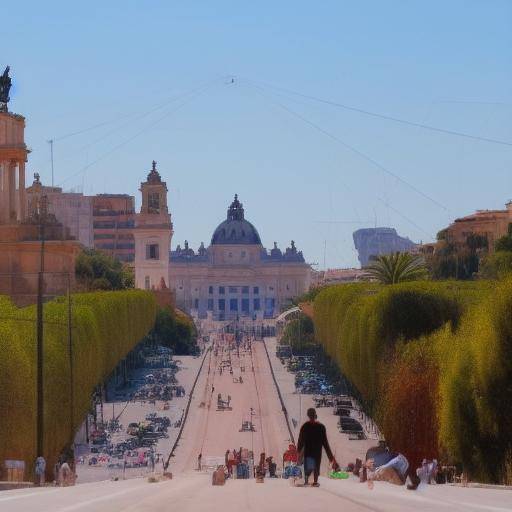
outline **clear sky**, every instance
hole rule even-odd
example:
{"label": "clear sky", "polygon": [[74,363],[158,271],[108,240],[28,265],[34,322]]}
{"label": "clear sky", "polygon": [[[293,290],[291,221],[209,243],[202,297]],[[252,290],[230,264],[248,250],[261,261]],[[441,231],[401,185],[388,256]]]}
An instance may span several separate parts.
{"label": "clear sky", "polygon": [[169,188],[169,202],[175,228],[173,247],[187,238],[193,248],[208,242],[216,225],[225,218],[227,207],[236,191],[267,247],[275,240],[283,248],[293,239],[309,261],[333,268],[357,265],[351,232],[361,227],[391,226],[415,241],[430,240],[453,219],[481,208],[502,208],[512,196],[512,147],[434,132],[373,117],[294,95],[291,91],[421,123],[512,143],[512,1],[506,0],[268,1],[92,1],[87,2],[53,1],[8,2],[1,10],[0,67],[10,64],[14,81],[9,108],[27,117],[26,141],[32,150],[27,168],[29,175],[38,170],[46,184],[51,178],[48,139],[55,139],[55,183],[89,193],[110,192],[136,194],[154,159]]}

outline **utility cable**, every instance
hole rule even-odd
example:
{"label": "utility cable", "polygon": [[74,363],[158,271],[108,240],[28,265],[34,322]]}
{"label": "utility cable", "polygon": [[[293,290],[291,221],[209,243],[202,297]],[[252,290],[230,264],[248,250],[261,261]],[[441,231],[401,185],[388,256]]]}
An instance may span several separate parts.
{"label": "utility cable", "polygon": [[508,146],[512,146],[512,142],[502,140],[489,137],[485,137],[463,132],[452,130],[412,121],[397,117],[379,113],[341,103],[324,99],[311,95],[305,94],[281,87],[275,86],[265,82],[254,82],[251,80],[243,79],[251,84],[260,83],[265,87],[281,91],[290,94],[321,103],[381,119],[440,133],[469,139],[484,142]]}
{"label": "utility cable", "polygon": [[198,91],[191,97],[184,101],[174,108],[170,110],[142,129],[104,153],[94,160],[60,182],[60,186],[69,180],[84,172],[88,169],[114,152],[123,147],[162,121],[170,115],[181,109],[183,107],[204,92],[208,88],[203,88],[202,90]]}
{"label": "utility cable", "polygon": [[448,208],[410,183],[384,166],[376,160],[360,150],[351,145],[350,145],[337,136],[326,130],[314,122],[310,120],[274,99],[267,96],[262,88],[253,84],[252,87],[256,88],[261,95],[269,101],[310,126],[342,146],[347,149],[348,149],[403,184],[432,203],[448,212]]}

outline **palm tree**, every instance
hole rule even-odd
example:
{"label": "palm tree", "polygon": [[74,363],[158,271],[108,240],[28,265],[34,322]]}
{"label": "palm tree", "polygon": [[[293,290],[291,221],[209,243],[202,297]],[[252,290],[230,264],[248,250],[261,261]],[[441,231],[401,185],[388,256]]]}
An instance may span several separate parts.
{"label": "palm tree", "polygon": [[382,284],[392,284],[409,281],[424,279],[429,275],[423,257],[419,255],[414,255],[407,253],[396,252],[388,255],[381,255],[364,268],[369,276],[374,278]]}

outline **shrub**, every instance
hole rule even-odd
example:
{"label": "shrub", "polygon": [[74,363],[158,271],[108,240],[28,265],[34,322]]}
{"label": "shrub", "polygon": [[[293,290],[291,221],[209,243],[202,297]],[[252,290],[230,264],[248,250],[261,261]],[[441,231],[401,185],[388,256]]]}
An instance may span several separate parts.
{"label": "shrub", "polygon": [[467,284],[451,283],[417,282],[386,286],[366,283],[332,286],[319,293],[314,304],[315,338],[323,344],[327,352],[339,365],[343,373],[356,387],[371,407],[377,395],[377,384],[378,362],[392,355],[395,344],[400,341],[407,342],[428,334],[440,328],[444,323],[449,322],[455,328],[462,312],[463,306],[458,298],[461,288],[468,288]]}
{"label": "shrub", "polygon": [[369,284],[344,285],[327,288],[318,295],[314,305],[315,338],[320,342],[366,401],[367,408],[372,411],[392,449],[404,452],[415,465],[424,457],[438,457],[462,465],[470,477],[485,482],[512,483],[512,430],[510,426],[512,410],[512,277],[498,283],[490,281],[413,283],[381,287]]}
{"label": "shrub", "polygon": [[[118,363],[144,337],[154,324],[156,309],[154,297],[149,293],[138,290],[117,292],[99,292],[72,295],[72,321],[73,383],[74,413],[71,418],[71,389],[67,319],[67,304],[65,299],[59,298],[44,305],[44,421],[45,426],[44,453],[49,469],[72,438],[91,406],[91,395],[96,385],[106,379]],[[0,360],[0,460],[13,458],[25,460],[31,466],[36,455],[36,306],[18,309],[5,297],[0,297],[0,350],[4,356]]]}
{"label": "shrub", "polygon": [[438,339],[439,360],[442,364],[440,384],[440,393],[443,399],[440,414],[441,442],[457,462],[462,462],[469,475],[482,481],[511,483],[510,465],[512,460],[512,431],[511,427],[512,403],[512,277],[497,285],[486,301],[471,310],[471,314],[467,315],[455,335],[448,336],[445,332]]}

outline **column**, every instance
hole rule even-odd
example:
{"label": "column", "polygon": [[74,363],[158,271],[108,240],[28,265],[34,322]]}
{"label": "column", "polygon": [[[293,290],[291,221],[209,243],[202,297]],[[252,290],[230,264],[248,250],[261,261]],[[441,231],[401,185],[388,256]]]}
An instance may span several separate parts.
{"label": "column", "polygon": [[4,161],[0,161],[0,223],[4,223],[8,220],[8,216],[6,208],[7,204],[6,189],[6,179],[7,165]]}
{"label": "column", "polygon": [[18,215],[18,221],[22,221],[26,219],[27,215],[26,214],[26,200],[25,177],[25,162],[18,162],[18,174],[19,172],[18,181],[19,185],[18,194],[18,208],[19,206]]}
{"label": "column", "polygon": [[10,223],[16,219],[16,186],[15,182],[16,162],[11,160],[8,165],[7,174],[7,197],[8,219],[8,223]]}

